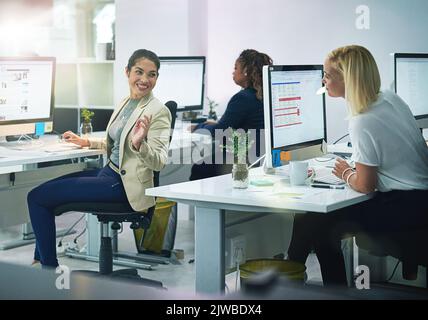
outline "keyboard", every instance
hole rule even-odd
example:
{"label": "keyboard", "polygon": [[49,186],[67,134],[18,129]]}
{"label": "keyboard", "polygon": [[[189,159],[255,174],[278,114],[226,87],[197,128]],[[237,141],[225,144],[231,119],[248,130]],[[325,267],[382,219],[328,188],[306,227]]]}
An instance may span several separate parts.
{"label": "keyboard", "polygon": [[323,168],[319,168],[315,169],[315,175],[313,181],[317,183],[322,183],[334,185],[340,185],[345,183],[343,180],[335,176],[332,172],[332,168],[321,167]]}
{"label": "keyboard", "polygon": [[61,143],[59,144],[44,145],[42,146],[40,148],[41,151],[50,152],[59,152],[72,150],[76,149],[80,149],[80,147],[76,145],[72,144]]}

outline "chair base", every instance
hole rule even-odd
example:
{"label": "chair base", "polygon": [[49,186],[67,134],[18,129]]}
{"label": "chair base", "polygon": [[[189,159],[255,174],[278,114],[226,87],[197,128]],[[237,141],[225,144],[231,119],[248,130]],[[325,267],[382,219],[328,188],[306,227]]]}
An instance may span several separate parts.
{"label": "chair base", "polygon": [[169,265],[171,261],[170,257],[165,257],[158,255],[149,254],[141,253],[132,253],[120,251],[118,251],[113,254],[115,258],[122,258],[134,260],[144,262],[156,264],[162,264]]}
{"label": "chair base", "polygon": [[[156,265],[150,264],[125,260],[119,259],[113,259],[113,265],[115,265],[129,267],[146,270],[155,270],[152,268]],[[82,259],[94,262],[99,262],[99,258],[100,257],[91,255],[84,253],[79,253],[72,251],[66,251],[66,256],[73,258]]]}

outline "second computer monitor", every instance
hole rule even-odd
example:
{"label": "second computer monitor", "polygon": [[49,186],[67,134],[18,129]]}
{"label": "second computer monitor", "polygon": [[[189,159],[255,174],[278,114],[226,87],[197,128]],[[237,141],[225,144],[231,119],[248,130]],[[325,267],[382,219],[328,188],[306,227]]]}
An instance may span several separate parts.
{"label": "second computer monitor", "polygon": [[428,90],[428,54],[418,53],[394,53],[394,77],[395,91],[409,106],[420,128],[428,128],[428,101],[426,97]]}
{"label": "second computer monitor", "polygon": [[205,56],[187,56],[185,57],[160,57],[160,68],[157,83],[153,91],[155,96],[163,103],[172,100],[176,102],[178,107],[177,111],[203,110],[204,88],[205,62]]}
{"label": "second computer monitor", "polygon": [[13,58],[5,57],[0,57],[0,125],[31,123],[52,120],[53,106],[54,104],[53,97],[55,66],[55,57],[17,57]]}
{"label": "second computer monitor", "polygon": [[[325,101],[324,94],[317,94],[317,90],[322,86],[323,70],[323,65],[277,65],[273,66],[264,66],[263,73],[263,83],[265,123],[266,163],[268,167],[274,167],[284,164],[284,161],[292,159],[302,159],[316,156],[324,152],[322,148],[326,140],[326,130]],[[282,156],[286,152],[291,152],[292,156]]]}

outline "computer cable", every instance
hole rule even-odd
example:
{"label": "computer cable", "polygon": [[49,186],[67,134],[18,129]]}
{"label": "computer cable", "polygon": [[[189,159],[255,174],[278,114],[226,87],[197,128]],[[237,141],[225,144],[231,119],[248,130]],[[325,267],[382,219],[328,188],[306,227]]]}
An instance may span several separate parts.
{"label": "computer cable", "polygon": [[398,266],[401,262],[401,260],[398,260],[395,266],[391,275],[386,281],[386,282],[390,282],[392,279],[398,267]]}
{"label": "computer cable", "polygon": [[86,216],[82,214],[82,216],[68,229],[59,241],[57,247],[62,247],[62,242],[65,236],[69,235],[70,231]]}
{"label": "computer cable", "polygon": [[249,166],[248,169],[249,169],[251,168],[263,159],[265,158],[266,154],[263,155]]}
{"label": "computer cable", "polygon": [[79,238],[86,232],[87,228],[86,226],[73,240],[74,243],[77,243],[78,238]]}
{"label": "computer cable", "polygon": [[333,145],[337,143],[344,138],[350,135],[348,134],[350,133],[346,134],[341,137],[335,141],[334,140]]}

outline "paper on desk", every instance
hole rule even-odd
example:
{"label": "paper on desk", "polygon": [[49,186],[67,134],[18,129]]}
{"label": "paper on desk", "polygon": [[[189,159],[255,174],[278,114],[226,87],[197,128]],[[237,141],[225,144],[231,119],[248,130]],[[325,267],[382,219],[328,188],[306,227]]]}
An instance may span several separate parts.
{"label": "paper on desk", "polygon": [[305,188],[304,190],[297,188],[289,187],[291,188],[285,188],[280,190],[276,190],[271,193],[270,196],[279,198],[300,199],[304,199],[309,197],[313,197],[315,195],[320,193],[320,191],[318,190],[313,190],[309,188]]}

